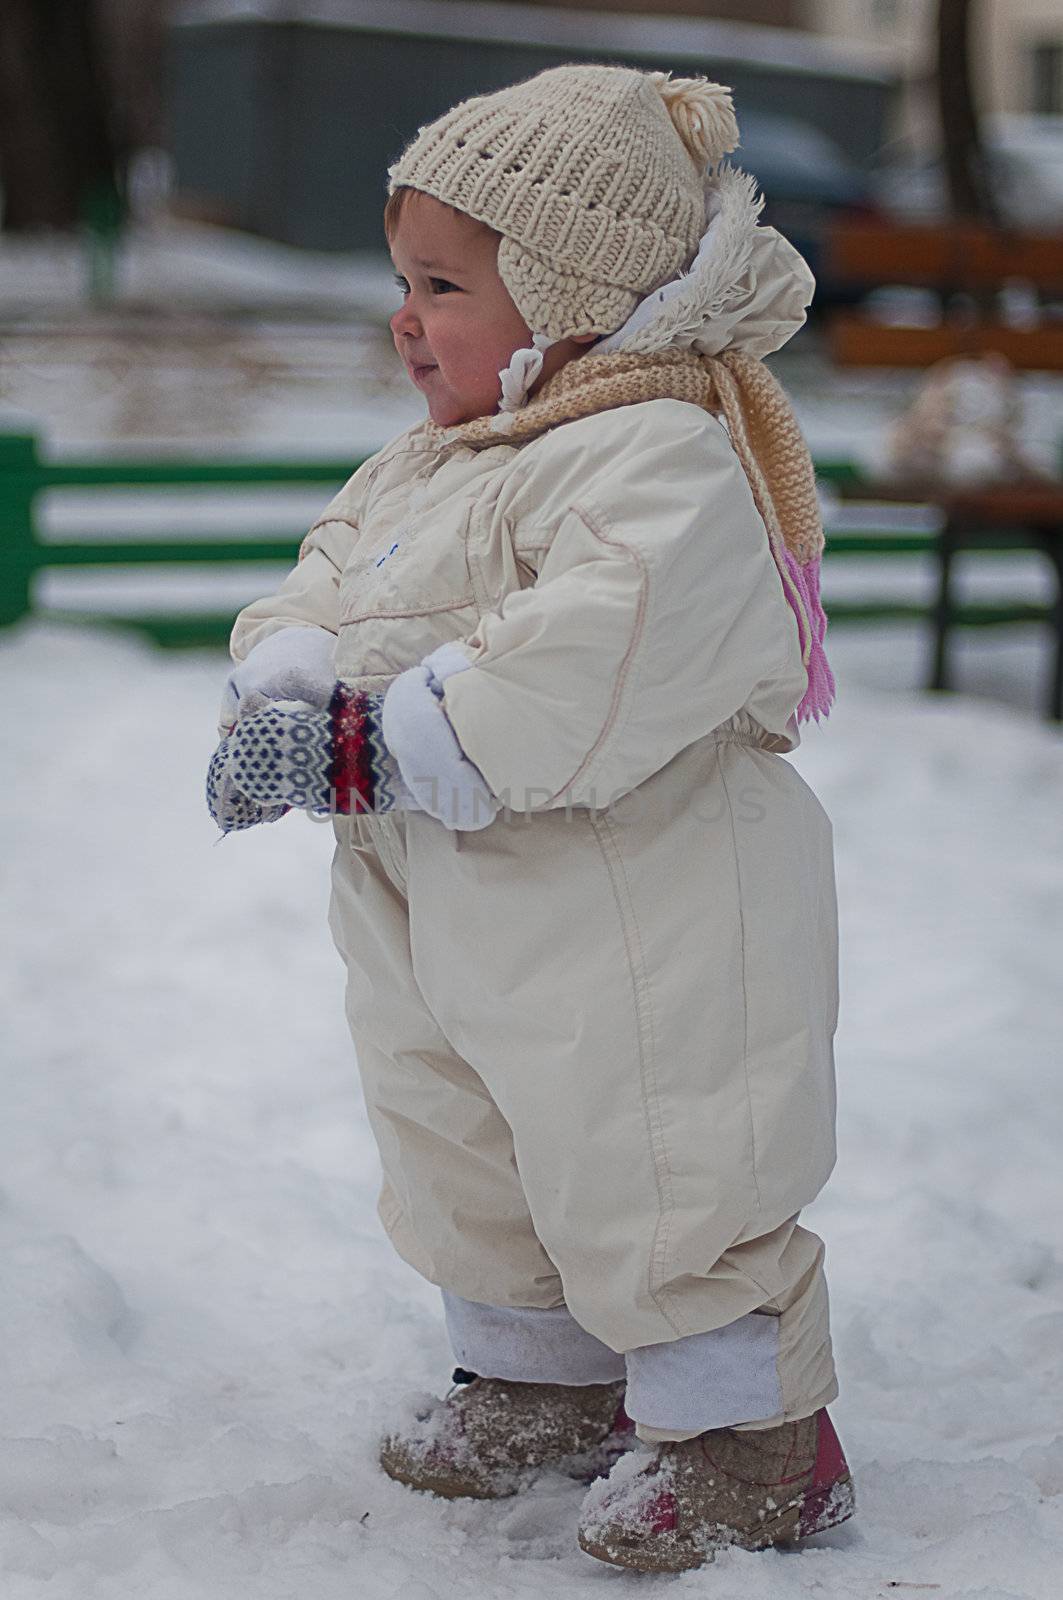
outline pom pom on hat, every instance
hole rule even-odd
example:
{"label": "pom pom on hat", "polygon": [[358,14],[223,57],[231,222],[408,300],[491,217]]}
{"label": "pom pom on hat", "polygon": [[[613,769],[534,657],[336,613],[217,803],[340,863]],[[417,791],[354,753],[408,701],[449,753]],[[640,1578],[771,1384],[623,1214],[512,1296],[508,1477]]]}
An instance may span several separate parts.
{"label": "pom pom on hat", "polygon": [[672,78],[670,73],[654,72],[647,75],[661,95],[676,132],[700,172],[717,163],[723,156],[735,150],[740,142],[730,88],[703,78]]}

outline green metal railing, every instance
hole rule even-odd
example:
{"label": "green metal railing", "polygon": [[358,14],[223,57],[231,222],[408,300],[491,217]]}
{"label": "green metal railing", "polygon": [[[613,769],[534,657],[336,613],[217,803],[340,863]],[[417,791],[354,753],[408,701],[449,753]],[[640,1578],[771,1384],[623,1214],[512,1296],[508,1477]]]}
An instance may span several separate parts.
{"label": "green metal railing", "polygon": [[321,487],[323,502],[339,489],[363,459],[299,461],[149,461],[93,460],[41,461],[33,435],[0,435],[0,623],[11,623],[31,613],[41,618],[138,628],[165,646],[226,644],[232,629],[233,613],[183,612],[113,616],[67,609],[53,610],[34,603],[34,578],[42,568],[123,565],[295,562],[304,529],[290,536],[133,538],[105,540],[41,540],[35,507],[40,494],[51,489],[145,490],[166,488],[245,489],[267,486]]}
{"label": "green metal railing", "polygon": [[[320,487],[324,504],[364,459],[300,461],[157,461],[87,460],[41,461],[33,435],[0,435],[0,623],[12,623],[30,614],[44,619],[137,629],[165,647],[226,645],[232,629],[233,611],[183,610],[128,615],[43,607],[34,600],[34,578],[45,568],[262,562],[295,563],[303,530],[286,535],[242,537],[216,536],[66,540],[40,539],[37,516],[37,497],[51,489],[149,490],[166,488],[243,490],[265,486]],[[932,553],[938,545],[935,531],[891,527],[866,531],[831,529],[826,557],[901,557]],[[831,600],[828,606],[831,624],[929,618],[932,605],[884,597],[865,601]],[[1048,613],[1043,606],[1016,603],[997,605],[967,605],[957,609],[953,620],[960,625],[1044,621]],[[861,474],[852,462],[821,459],[815,466],[820,479],[841,486],[859,484]]]}

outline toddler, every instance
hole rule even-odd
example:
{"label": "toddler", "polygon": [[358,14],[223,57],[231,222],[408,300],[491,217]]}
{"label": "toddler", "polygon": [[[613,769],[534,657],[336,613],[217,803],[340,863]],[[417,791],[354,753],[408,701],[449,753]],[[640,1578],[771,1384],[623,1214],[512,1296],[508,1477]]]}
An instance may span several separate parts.
{"label": "toddler", "polygon": [[546,1467],[590,1482],[577,1537],[591,1557],[648,1572],[698,1567],[724,1541],[753,1549],[815,1534],[852,1514],[852,1481],[825,1407],[836,1395],[821,1241],[798,1222],[833,1168],[837,934],[831,823],[789,761],[802,719],[826,715],[833,698],[817,584],[822,539],[811,462],[787,399],[761,361],[801,326],[815,284],[799,254],[764,225],[753,180],[721,159],[739,143],[729,91],[710,82],[618,67],[571,64],[462,103],[423,129],[392,167],[384,223],[403,298],[390,329],[429,415],[365,462],[312,526],[281,589],[239,613],[207,796],[224,831],[276,820],[294,807],[330,819],[335,835],[329,927],[347,968],[347,1012],[383,1173],[378,1215],[400,1255],[440,1289],[456,1367],[449,1392],[390,1431],[379,1458],[394,1480],[446,1496],[504,1497]]}

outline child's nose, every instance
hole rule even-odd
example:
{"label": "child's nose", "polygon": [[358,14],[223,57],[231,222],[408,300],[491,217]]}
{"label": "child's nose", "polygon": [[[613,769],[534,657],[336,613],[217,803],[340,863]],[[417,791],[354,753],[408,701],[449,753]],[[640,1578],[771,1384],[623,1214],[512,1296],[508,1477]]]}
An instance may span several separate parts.
{"label": "child's nose", "polygon": [[413,337],[419,337],[421,330],[419,320],[408,304],[403,304],[390,319],[389,325],[393,334],[397,338],[404,334]]}

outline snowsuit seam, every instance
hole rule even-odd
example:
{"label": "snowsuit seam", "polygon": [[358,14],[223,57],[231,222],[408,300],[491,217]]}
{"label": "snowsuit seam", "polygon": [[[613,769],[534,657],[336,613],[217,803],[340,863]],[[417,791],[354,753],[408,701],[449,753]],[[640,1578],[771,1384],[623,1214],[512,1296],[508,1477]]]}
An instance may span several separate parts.
{"label": "snowsuit seam", "polygon": [[468,608],[475,605],[477,601],[462,597],[451,597],[445,601],[435,604],[414,609],[390,610],[377,610],[366,612],[357,612],[341,619],[341,626],[347,626],[363,621],[380,619],[417,618],[442,612]]}
{"label": "snowsuit seam", "polygon": [[[423,453],[432,455],[436,453],[431,446],[408,443],[399,448],[385,447],[377,453],[376,459],[370,458],[372,465],[362,486],[362,505],[366,506],[372,485],[384,466],[399,458],[417,453],[418,449]],[[357,533],[361,531],[362,523],[351,517],[338,515],[322,515],[314,521],[301,542],[298,561],[304,559],[304,546],[312,534],[320,528],[337,523],[351,528]],[[335,503],[349,486],[348,482],[330,504]]]}
{"label": "snowsuit seam", "polygon": [[[656,1078],[656,1049],[652,1005],[642,943],[623,860],[613,825],[607,816],[588,812],[588,819],[598,842],[618,912],[635,1005],[642,1102],[658,1195],[659,1211],[648,1267],[647,1292],[667,1323],[679,1337],[686,1331],[664,1304],[671,1298],[665,1288],[656,1286],[662,1277],[667,1259],[670,1226],[676,1210]],[[642,1023],[644,1017],[649,1037],[649,1058],[644,1045]],[[632,940],[637,948],[637,963],[632,950]],[[622,898],[618,878],[622,880],[624,893]]]}
{"label": "snowsuit seam", "polygon": [[720,779],[727,804],[737,893],[742,995],[742,1021],[743,1027],[742,1056],[750,1134],[751,1173],[757,1209],[763,1210],[757,1174],[757,1152],[748,1059],[749,1004],[746,963],[746,938],[742,883],[733,805],[724,765],[717,751],[717,765]]}
{"label": "snowsuit seam", "polygon": [[473,569],[473,559],[471,553],[471,541],[473,524],[476,511],[476,502],[469,504],[467,512],[464,516],[461,535],[462,553],[469,592],[472,597],[478,613],[482,615],[485,608],[477,582],[477,575]]}
{"label": "snowsuit seam", "polygon": [[[592,767],[596,761],[600,764],[603,746],[617,723],[628,673],[643,635],[648,602],[649,575],[647,563],[635,547],[615,537],[610,538],[596,523],[594,513],[586,506],[575,504],[571,508],[571,513],[580,519],[594,538],[603,544],[624,550],[634,561],[641,575],[639,598],[632,629],[632,635],[620,666],[611,702],[603,727],[575,771],[546,803],[549,807]],[[598,512],[598,521],[605,523],[605,518]],[[629,716],[633,705],[629,704],[627,714]]]}
{"label": "snowsuit seam", "polygon": [[[361,532],[361,525],[348,518],[326,518],[314,523],[302,538],[297,555],[296,568],[315,551],[322,555],[335,570],[337,587],[342,579],[346,564],[341,568],[320,542],[311,543],[314,534],[322,529],[337,525],[349,527],[356,536]],[[352,543],[352,551],[357,541],[357,536]]]}
{"label": "snowsuit seam", "polygon": [[318,518],[310,527],[304,537],[304,542],[311,534],[320,529],[335,524],[349,527],[360,532],[361,524],[353,518],[339,515]]}

